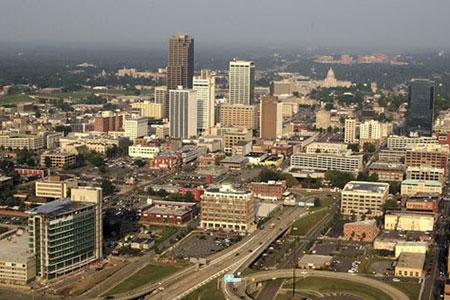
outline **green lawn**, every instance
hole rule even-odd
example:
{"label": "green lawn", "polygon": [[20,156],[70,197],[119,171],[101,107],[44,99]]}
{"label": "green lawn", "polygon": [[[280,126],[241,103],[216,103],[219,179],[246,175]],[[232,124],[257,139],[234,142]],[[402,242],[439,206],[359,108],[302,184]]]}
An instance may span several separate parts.
{"label": "green lawn", "polygon": [[217,288],[217,280],[212,280],[212,281],[193,292],[183,299],[184,300],[225,300],[225,298],[223,294],[220,289]]}
{"label": "green lawn", "polygon": [[393,286],[399,290],[405,293],[411,300],[415,300],[418,299],[420,291],[421,285],[417,283],[411,282],[390,282],[389,284]]}
{"label": "green lawn", "polygon": [[[292,226],[291,236],[292,235],[296,235],[301,236],[306,235],[308,231],[312,228],[325,217],[326,217],[330,210],[331,209],[323,209],[323,210],[312,212],[308,215],[301,218],[295,222]],[[295,231],[294,228],[298,228]]]}
{"label": "green lawn", "polygon": [[182,267],[170,265],[162,265],[150,264],[139,271],[115,287],[106,294],[111,295],[122,293],[135,289],[148,283],[156,282],[161,279],[170,275],[178,271]]}
{"label": "green lawn", "polygon": [[34,101],[34,99],[27,95],[17,94],[19,95],[11,95],[1,96],[0,99],[0,105],[14,104],[26,102],[30,102]]}
{"label": "green lawn", "polygon": [[[393,300],[390,296],[386,294],[382,291],[375,288],[358,283],[353,282],[345,280],[328,278],[312,277],[309,277],[297,280],[296,288],[305,292],[306,293],[310,292],[312,293],[317,292],[321,294],[340,293],[344,293],[353,295],[361,297],[366,300]],[[292,283],[290,283],[286,285],[285,284],[285,288],[292,288]]]}
{"label": "green lawn", "polygon": [[328,196],[322,196],[324,197],[319,197],[320,199],[320,206],[314,207],[309,209],[312,211],[318,210],[324,207],[326,207],[332,205],[336,200],[332,198],[334,197]]}

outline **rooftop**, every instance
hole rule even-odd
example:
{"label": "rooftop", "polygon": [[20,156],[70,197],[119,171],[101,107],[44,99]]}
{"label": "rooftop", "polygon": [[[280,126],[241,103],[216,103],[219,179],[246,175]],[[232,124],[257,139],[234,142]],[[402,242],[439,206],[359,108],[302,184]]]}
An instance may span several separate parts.
{"label": "rooftop", "polygon": [[350,181],[350,182],[346,184],[343,190],[344,191],[353,191],[362,192],[379,193],[383,193],[390,188],[388,183],[371,182],[359,181]]}
{"label": "rooftop", "polygon": [[406,165],[397,163],[379,162],[373,162],[369,167],[369,169],[386,170],[399,170],[403,171],[405,170],[405,166]]}
{"label": "rooftop", "polygon": [[405,268],[422,269],[424,265],[425,261],[425,253],[416,253],[402,252],[399,257],[398,263],[397,264],[397,268]]}
{"label": "rooftop", "polygon": [[29,210],[27,212],[32,215],[43,215],[49,217],[57,216],[59,215],[73,212],[85,207],[93,206],[94,204],[82,202],[75,202],[68,198],[62,198],[48,203],[41,206],[36,207]]}
{"label": "rooftop", "polygon": [[30,253],[28,253],[28,234],[22,230],[15,233],[7,236],[1,239],[0,240],[0,261],[7,261],[21,263],[26,263]]}
{"label": "rooftop", "polygon": [[411,179],[407,179],[403,181],[402,182],[402,186],[403,184],[412,185],[423,184],[427,186],[432,186],[441,187],[442,185],[442,183],[438,181],[430,180],[419,180]]}

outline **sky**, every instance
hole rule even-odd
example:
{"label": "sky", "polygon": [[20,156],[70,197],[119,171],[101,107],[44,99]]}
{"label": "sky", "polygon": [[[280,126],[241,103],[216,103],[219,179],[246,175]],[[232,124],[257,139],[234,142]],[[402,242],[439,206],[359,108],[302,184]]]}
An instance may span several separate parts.
{"label": "sky", "polygon": [[2,42],[45,45],[98,46],[138,48],[144,47],[157,48],[166,47],[168,38],[172,33],[189,33],[194,37],[196,46],[231,47],[247,46],[284,47],[335,47],[358,48],[399,49],[429,49],[450,48],[450,0],[445,0],[1,0],[0,17],[0,48]]}

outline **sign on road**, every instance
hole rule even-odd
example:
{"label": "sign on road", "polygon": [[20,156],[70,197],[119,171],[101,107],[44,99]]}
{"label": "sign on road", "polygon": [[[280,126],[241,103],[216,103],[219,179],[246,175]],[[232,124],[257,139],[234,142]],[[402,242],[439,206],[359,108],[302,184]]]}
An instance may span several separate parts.
{"label": "sign on road", "polygon": [[241,282],[241,278],[237,278],[233,275],[235,274],[225,274],[224,277],[224,282],[227,283],[239,283]]}

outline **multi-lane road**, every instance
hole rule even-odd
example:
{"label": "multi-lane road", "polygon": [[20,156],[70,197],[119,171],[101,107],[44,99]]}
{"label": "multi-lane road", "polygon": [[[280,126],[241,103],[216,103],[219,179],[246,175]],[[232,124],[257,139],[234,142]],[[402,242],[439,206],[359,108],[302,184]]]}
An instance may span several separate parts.
{"label": "multi-lane road", "polygon": [[218,255],[212,257],[207,265],[197,270],[196,266],[189,267],[167,278],[156,284],[152,283],[144,286],[136,290],[120,295],[114,295],[120,299],[132,299],[150,294],[148,299],[180,299],[187,295],[196,289],[216,278],[255,258],[285,231],[296,220],[306,214],[305,210],[301,208],[296,207],[294,208],[286,208],[279,217],[270,221],[268,226],[263,229],[258,229],[253,233],[238,244],[223,251]]}

